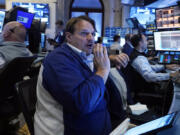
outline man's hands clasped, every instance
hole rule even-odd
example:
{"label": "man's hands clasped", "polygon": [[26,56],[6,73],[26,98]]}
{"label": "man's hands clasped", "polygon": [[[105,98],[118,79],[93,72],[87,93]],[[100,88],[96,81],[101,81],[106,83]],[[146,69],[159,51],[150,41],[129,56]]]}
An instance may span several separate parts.
{"label": "man's hands clasped", "polygon": [[94,47],[93,51],[94,55],[94,65],[96,69],[96,75],[98,75],[102,77],[104,81],[104,83],[105,83],[108,77],[108,76],[110,69],[110,62],[107,52],[106,47],[102,46],[102,44],[96,44]]}

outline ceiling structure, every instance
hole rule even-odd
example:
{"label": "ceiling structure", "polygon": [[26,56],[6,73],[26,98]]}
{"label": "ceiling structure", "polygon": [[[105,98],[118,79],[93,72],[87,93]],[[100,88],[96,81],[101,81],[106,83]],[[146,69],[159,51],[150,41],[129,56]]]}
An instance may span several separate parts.
{"label": "ceiling structure", "polygon": [[[177,4],[178,1],[180,2],[180,0],[126,0],[121,0],[121,3],[129,5],[138,6],[143,6],[155,8],[161,8],[170,6],[174,5],[178,5]],[[5,0],[0,0],[0,5],[5,5]]]}
{"label": "ceiling structure", "polygon": [[121,0],[121,3],[124,4],[135,6],[144,6],[154,8],[161,8],[170,6],[177,5],[177,2],[179,1],[180,3],[180,0],[126,0]]}
{"label": "ceiling structure", "polygon": [[[158,0],[148,5],[147,6],[147,7],[158,8],[162,8],[171,6],[176,5],[177,5],[177,4],[179,0]],[[145,0],[147,1],[149,0]]]}

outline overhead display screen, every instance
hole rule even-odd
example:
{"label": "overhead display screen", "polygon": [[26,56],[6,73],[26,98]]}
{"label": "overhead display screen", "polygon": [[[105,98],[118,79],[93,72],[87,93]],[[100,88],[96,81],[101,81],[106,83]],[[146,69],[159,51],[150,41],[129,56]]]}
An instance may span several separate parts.
{"label": "overhead display screen", "polygon": [[161,9],[156,9],[156,21],[157,29],[161,29],[174,28],[180,28],[180,7],[176,6],[172,6],[174,7],[163,8]]}
{"label": "overhead display screen", "polygon": [[15,6],[19,6],[25,8],[29,9],[28,10],[28,12],[33,13],[35,14],[34,19],[40,19],[42,23],[43,22],[47,22],[45,23],[49,24],[49,16],[50,12],[49,9],[49,5],[46,3],[28,3],[16,2],[12,2],[12,6],[14,7]]}

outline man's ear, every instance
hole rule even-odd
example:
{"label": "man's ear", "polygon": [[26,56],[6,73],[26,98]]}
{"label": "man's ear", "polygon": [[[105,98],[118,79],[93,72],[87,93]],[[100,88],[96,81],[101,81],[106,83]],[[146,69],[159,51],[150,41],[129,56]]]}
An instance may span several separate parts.
{"label": "man's ear", "polygon": [[9,31],[7,31],[3,33],[3,37],[6,38],[9,36],[10,36],[11,32]]}
{"label": "man's ear", "polygon": [[143,43],[142,44],[142,40],[140,41],[139,42],[139,46],[141,47]]}
{"label": "man's ear", "polygon": [[68,32],[66,32],[66,40],[70,42],[72,39],[72,33]]}

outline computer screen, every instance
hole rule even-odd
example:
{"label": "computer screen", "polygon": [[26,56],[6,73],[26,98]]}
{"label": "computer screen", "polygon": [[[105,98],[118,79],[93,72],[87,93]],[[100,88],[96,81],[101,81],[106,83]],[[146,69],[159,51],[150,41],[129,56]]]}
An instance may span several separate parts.
{"label": "computer screen", "polygon": [[173,123],[174,119],[175,121],[176,112],[169,114],[157,119],[146,123],[139,126],[137,126],[133,128],[132,128],[125,133],[125,135],[134,135],[149,134],[147,133],[152,134],[154,132],[156,132],[161,130],[165,128],[171,127]]}
{"label": "computer screen", "polygon": [[25,28],[29,29],[31,26],[34,16],[34,14],[22,11],[17,11],[17,15],[16,20],[17,21],[21,23],[25,26]]}
{"label": "computer screen", "polygon": [[108,47],[112,44],[113,40],[113,38],[111,37],[103,37],[103,45],[107,47]]}
{"label": "computer screen", "polygon": [[134,28],[134,24],[131,18],[127,18],[126,21],[130,28]]}
{"label": "computer screen", "polygon": [[160,51],[180,51],[180,30],[176,31],[168,31],[154,32],[154,40],[155,50]]}
{"label": "computer screen", "polygon": [[15,7],[13,6],[18,6],[28,9],[28,12],[32,13],[36,14],[35,15],[34,19],[40,19],[42,23],[43,22],[46,22],[48,26],[49,22],[49,19],[50,21],[49,16],[50,13],[49,8],[49,4],[45,3],[28,3],[16,2],[12,2],[12,6]]}
{"label": "computer screen", "polygon": [[125,37],[121,37],[120,42],[121,48],[125,43]]}
{"label": "computer screen", "polygon": [[131,7],[130,12],[130,18],[132,18],[136,17],[139,22],[139,23],[145,27],[145,26],[148,22],[152,22],[155,21],[155,9],[151,8],[143,7]]}
{"label": "computer screen", "polygon": [[41,41],[40,45],[41,43],[41,48],[45,48],[46,38],[46,37],[45,33],[41,33]]}
{"label": "computer screen", "polygon": [[0,34],[2,32],[4,21],[5,15],[5,11],[0,11]]}
{"label": "computer screen", "polygon": [[158,9],[156,9],[156,21],[157,29],[161,29],[174,28],[180,28],[180,7],[178,6],[173,6],[171,7],[164,8]]}

